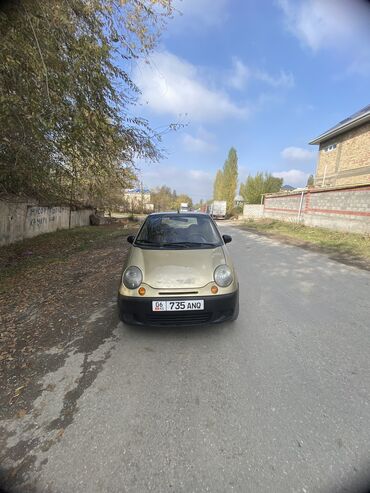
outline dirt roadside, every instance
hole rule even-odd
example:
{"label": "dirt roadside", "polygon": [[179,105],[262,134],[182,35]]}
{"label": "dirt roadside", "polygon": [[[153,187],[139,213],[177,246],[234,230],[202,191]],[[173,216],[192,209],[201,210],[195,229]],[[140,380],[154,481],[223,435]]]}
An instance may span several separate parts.
{"label": "dirt roadside", "polygon": [[[13,479],[17,482],[24,480],[24,476],[38,457],[32,451],[39,450],[45,451],[63,435],[65,429],[73,420],[73,416],[77,409],[77,400],[88,386],[93,382],[109,356],[109,350],[94,359],[90,357],[109,339],[114,339],[113,332],[118,323],[116,304],[117,291],[122,265],[129,246],[125,238],[136,229],[116,225],[107,227],[99,227],[99,235],[84,241],[83,247],[66,252],[63,241],[57,258],[50,262],[44,260],[49,254],[47,244],[52,244],[52,237],[39,241],[33,255],[43,252],[39,262],[17,269],[13,272],[10,264],[10,273],[6,280],[6,289],[0,293],[0,321],[1,325],[0,342],[0,487]],[[40,434],[38,430],[41,410],[34,410],[34,402],[49,393],[49,401],[59,382],[45,384],[45,376],[63,368],[69,355],[81,358],[73,384],[62,396],[61,410],[43,426],[46,433]],[[18,258],[7,256],[7,266]],[[17,435],[16,431],[23,428],[25,432]],[[22,245],[17,245],[17,249],[22,252]],[[103,316],[104,323],[96,320]],[[25,243],[24,250],[29,249],[29,245]]]}
{"label": "dirt roadside", "polygon": [[[232,224],[237,228],[246,231],[262,236],[265,236],[293,246],[297,246],[308,251],[320,253],[327,255],[330,259],[346,265],[357,267],[364,270],[370,271],[370,257],[358,253],[356,249],[352,245],[348,245],[339,238],[336,242],[322,241],[321,237],[332,235],[340,235],[342,234],[316,228],[315,233],[319,236],[319,240],[304,239],[304,233],[301,238],[295,234],[296,230],[289,231],[289,227],[294,228],[292,225],[284,223],[283,225],[286,231],[282,231],[265,228],[266,223],[254,221],[247,223],[245,222]],[[370,245],[370,238],[366,237],[360,239]],[[280,224],[277,220],[273,222]],[[313,228],[305,228],[313,230]],[[351,235],[355,237],[359,235]]]}

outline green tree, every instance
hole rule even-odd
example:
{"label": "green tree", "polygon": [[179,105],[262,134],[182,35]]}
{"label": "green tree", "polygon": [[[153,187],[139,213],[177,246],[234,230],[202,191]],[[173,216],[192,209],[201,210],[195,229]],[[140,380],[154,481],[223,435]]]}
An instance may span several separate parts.
{"label": "green tree", "polygon": [[174,198],[173,207],[176,211],[177,210],[180,208],[180,204],[183,203],[187,203],[190,209],[191,208],[193,207],[193,203],[191,198],[189,195],[185,194],[181,194],[175,197]]}
{"label": "green tree", "polygon": [[214,183],[213,198],[215,200],[227,200],[227,210],[229,214],[234,206],[234,199],[237,191],[238,175],[238,161],[236,149],[231,148],[229,152],[228,157],[224,164],[223,169],[217,171]]}
{"label": "green tree", "polygon": [[151,201],[154,205],[155,211],[174,211],[179,209],[181,203],[187,203],[191,209],[194,205],[190,196],[186,194],[177,194],[175,189],[172,191],[170,187],[163,185],[164,186],[158,187],[151,191]]}
{"label": "green tree", "polygon": [[237,190],[238,178],[238,162],[237,153],[235,149],[231,148],[229,152],[227,160],[225,162],[223,169],[223,199],[227,201],[227,210],[229,214],[234,207],[234,201],[236,194]]}
{"label": "green tree", "polygon": [[204,212],[206,211],[207,203],[204,199],[200,199],[199,202],[198,202],[194,204],[193,205],[194,210],[202,210],[200,211]]}
{"label": "green tree", "polygon": [[259,172],[254,176],[248,176],[245,183],[242,183],[240,187],[240,193],[247,204],[260,204],[262,195],[268,193],[272,193],[280,191],[281,187],[283,183],[283,179],[275,177],[271,174],[266,172]]}
{"label": "green tree", "polygon": [[224,191],[224,181],[223,172],[220,170],[218,170],[215,179],[214,184],[213,199],[216,200],[221,200],[223,199]]}
{"label": "green tree", "polygon": [[151,191],[151,201],[154,205],[154,210],[158,212],[161,211],[168,211],[173,210],[173,193],[169,187],[162,185],[164,186],[158,187]]}
{"label": "green tree", "polygon": [[314,186],[314,176],[311,174],[308,178],[306,186],[309,187],[309,188]]}
{"label": "green tree", "polygon": [[134,159],[140,157],[155,161],[160,157],[159,144],[162,137],[150,128],[149,123],[144,119],[132,116],[132,106],[136,104],[140,91],[130,76],[132,62],[147,56],[155,46],[166,19],[172,13],[171,0],[56,0],[45,2],[30,0],[20,0],[9,3],[0,13],[1,60],[0,75],[0,188],[6,192],[27,194],[45,201],[81,201],[93,203],[99,202],[113,180],[123,188],[129,186],[135,173]]}

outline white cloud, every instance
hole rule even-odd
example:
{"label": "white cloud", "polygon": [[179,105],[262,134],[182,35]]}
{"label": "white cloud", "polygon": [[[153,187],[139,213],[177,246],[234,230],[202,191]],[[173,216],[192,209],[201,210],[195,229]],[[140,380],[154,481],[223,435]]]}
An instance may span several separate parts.
{"label": "white cloud", "polygon": [[300,147],[287,147],[282,150],[281,154],[283,158],[289,161],[309,161],[313,159],[315,154],[315,153]]}
{"label": "white cloud", "polygon": [[175,17],[175,25],[182,24],[193,29],[193,28],[202,26],[209,27],[217,26],[222,24],[227,16],[227,6],[230,0],[175,0],[173,5],[178,14]]}
{"label": "white cloud", "polygon": [[190,177],[196,180],[204,180],[208,181],[213,179],[212,175],[208,172],[206,172],[202,170],[190,170],[189,173]]}
{"label": "white cloud", "polygon": [[266,83],[274,87],[282,87],[289,88],[294,87],[295,83],[294,76],[290,72],[286,72],[282,70],[278,73],[280,74],[274,76],[264,71],[260,70],[255,70],[253,73],[254,78],[261,81]]}
{"label": "white cloud", "polygon": [[369,68],[370,16],[370,8],[368,2],[361,0],[276,0],[284,14],[287,29],[295,35],[303,44],[309,46],[314,52],[323,49],[331,49],[346,55],[350,64],[349,70],[360,72]]}
{"label": "white cloud", "polygon": [[283,178],[284,182],[284,184],[286,184],[299,187],[301,186],[305,186],[306,185],[309,174],[297,169],[286,170],[288,171],[275,172],[274,171],[273,176],[280,178]]}
{"label": "white cloud", "polygon": [[213,185],[213,181],[214,177],[212,173],[199,169],[186,169],[179,165],[170,165],[161,163],[156,165],[146,166],[142,166],[141,171],[141,179],[146,187],[153,188],[163,185],[169,186],[170,188],[175,189],[178,194],[185,193],[191,196],[194,202],[198,202],[201,198],[206,199],[212,197]]}
{"label": "white cloud", "polygon": [[186,133],[183,138],[183,143],[186,150],[190,152],[194,152],[203,153],[216,151],[217,147],[215,143],[214,136],[206,131],[202,127],[198,131],[196,136]]}
{"label": "white cloud", "polygon": [[281,70],[277,75],[273,75],[263,70],[249,67],[241,60],[237,57],[233,57],[232,62],[232,69],[229,73],[226,81],[228,85],[236,89],[240,90],[244,88],[249,80],[253,79],[267,84],[273,87],[278,88],[278,87],[289,88],[294,87],[295,81],[292,73]]}
{"label": "white cloud", "polygon": [[232,87],[236,89],[240,90],[244,88],[251,74],[249,69],[238,57],[233,57],[232,62],[233,66],[228,78],[228,84]]}
{"label": "white cloud", "polygon": [[152,111],[161,114],[170,114],[177,118],[181,115],[186,115],[192,120],[201,122],[208,121],[223,120],[229,118],[244,118],[248,116],[249,110],[244,106],[236,104],[224,91],[211,87],[203,78],[199,68],[167,51],[153,54],[150,63],[142,63],[136,68],[134,79],[142,91],[141,102],[147,104]]}

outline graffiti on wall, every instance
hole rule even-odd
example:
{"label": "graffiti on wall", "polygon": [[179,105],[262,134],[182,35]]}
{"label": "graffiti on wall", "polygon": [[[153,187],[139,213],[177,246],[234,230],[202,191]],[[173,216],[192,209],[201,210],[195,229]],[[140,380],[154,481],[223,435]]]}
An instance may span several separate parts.
{"label": "graffiti on wall", "polygon": [[65,211],[63,207],[29,207],[27,213],[27,218],[28,226],[32,228],[40,228],[51,223],[56,222],[58,218],[60,218]]}
{"label": "graffiti on wall", "polygon": [[80,226],[86,226],[90,224],[91,209],[81,209],[70,211],[69,207],[60,206],[50,207],[44,207],[36,205],[35,202],[18,202],[16,203],[0,200],[0,245],[4,245],[42,234]]}

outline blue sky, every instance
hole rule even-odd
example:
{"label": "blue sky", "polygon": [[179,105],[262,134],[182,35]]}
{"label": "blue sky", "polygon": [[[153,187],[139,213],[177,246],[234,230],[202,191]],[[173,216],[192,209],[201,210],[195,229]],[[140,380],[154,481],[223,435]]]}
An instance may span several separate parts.
{"label": "blue sky", "polygon": [[238,151],[240,181],[259,171],[268,171],[284,178],[284,183],[296,186],[305,185],[308,175],[316,170],[317,147],[307,145],[310,140],[370,102],[370,3],[362,0],[175,0],[176,13],[154,54],[134,68],[134,78],[142,92],[139,111],[147,117],[154,128],[160,128],[174,121],[186,124],[186,128],[165,135],[163,142],[167,156],[158,164],[139,162],[140,176],[145,186],[152,187],[166,184],[180,193],[188,193],[196,201],[211,198],[213,181],[217,169],[222,167],[230,147],[234,146]]}

